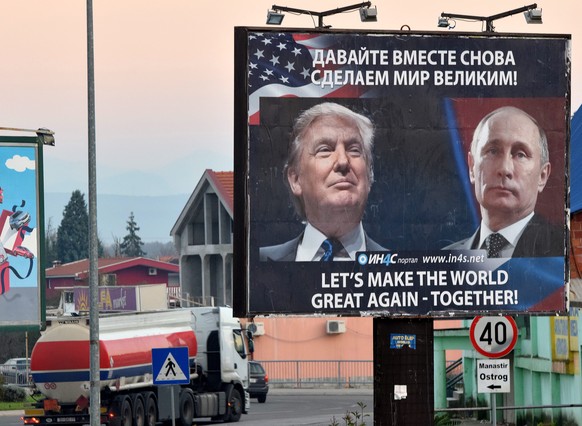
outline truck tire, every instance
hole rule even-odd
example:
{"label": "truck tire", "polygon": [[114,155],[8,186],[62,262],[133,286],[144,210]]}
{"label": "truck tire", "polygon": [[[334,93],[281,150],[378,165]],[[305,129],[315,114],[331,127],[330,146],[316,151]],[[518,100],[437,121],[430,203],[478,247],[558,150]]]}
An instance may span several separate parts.
{"label": "truck tire", "polygon": [[243,403],[241,395],[238,389],[233,387],[231,391],[230,395],[228,399],[227,410],[224,417],[224,422],[238,422],[242,415]]}
{"label": "truck tire", "polygon": [[179,421],[181,426],[191,426],[193,421],[194,415],[194,403],[193,394],[192,390],[185,388],[187,389],[183,389],[180,395],[179,410]]}
{"label": "truck tire", "polygon": [[152,392],[146,392],[143,396],[145,403],[145,426],[156,426],[158,413],[157,410],[157,406],[155,396]]}
{"label": "truck tire", "polygon": [[143,398],[140,394],[132,394],[133,417],[133,426],[145,426],[145,410]]}
{"label": "truck tire", "polygon": [[129,397],[126,395],[119,395],[114,399],[113,404],[115,408],[116,420],[112,423],[117,426],[132,426],[133,420],[133,416],[131,403]]}
{"label": "truck tire", "polygon": [[257,398],[259,403],[265,403],[267,398],[267,397],[266,393],[265,395],[261,395]]}

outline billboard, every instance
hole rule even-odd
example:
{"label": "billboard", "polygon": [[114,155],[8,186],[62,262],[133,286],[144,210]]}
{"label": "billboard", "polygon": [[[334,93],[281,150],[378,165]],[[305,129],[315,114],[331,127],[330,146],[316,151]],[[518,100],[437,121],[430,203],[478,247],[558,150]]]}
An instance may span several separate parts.
{"label": "billboard", "polygon": [[570,108],[569,36],[387,32],[306,31],[239,28],[235,29],[235,228],[234,269],[235,309],[238,315],[275,314],[406,315],[425,317],[473,316],[479,313],[552,313],[567,310],[568,156]]}
{"label": "billboard", "polygon": [[44,269],[40,260],[43,237],[42,200],[42,144],[39,137],[9,137],[0,137],[0,329],[39,329],[44,322]]}

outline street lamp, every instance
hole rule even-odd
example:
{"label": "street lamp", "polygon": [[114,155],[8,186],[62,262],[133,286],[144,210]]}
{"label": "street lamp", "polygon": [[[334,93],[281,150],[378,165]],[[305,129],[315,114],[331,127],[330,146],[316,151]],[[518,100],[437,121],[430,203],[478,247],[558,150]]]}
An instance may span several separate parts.
{"label": "street lamp", "polygon": [[306,14],[314,17],[318,17],[318,23],[317,28],[327,28],[331,27],[323,25],[323,17],[354,10],[359,9],[360,17],[362,22],[372,22],[377,21],[377,7],[371,8],[371,1],[361,3],[320,12],[275,5],[268,11],[266,23],[270,25],[280,25],[282,22],[285,15],[281,12],[285,12],[297,14]]}
{"label": "street lamp", "polygon": [[542,24],[542,14],[541,9],[537,9],[537,4],[533,4],[497,14],[489,16],[481,16],[457,14],[443,12],[439,18],[438,23],[438,27],[451,29],[456,26],[450,24],[449,19],[461,19],[476,21],[481,21],[486,23],[486,27],[484,31],[489,32],[494,32],[493,21],[523,12],[527,23],[535,23]]}

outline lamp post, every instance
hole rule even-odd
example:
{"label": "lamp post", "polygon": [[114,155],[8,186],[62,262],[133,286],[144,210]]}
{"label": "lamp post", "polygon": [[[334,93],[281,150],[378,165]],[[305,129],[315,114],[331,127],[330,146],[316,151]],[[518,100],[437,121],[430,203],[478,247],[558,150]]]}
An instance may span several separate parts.
{"label": "lamp post", "polygon": [[101,403],[100,392],[100,360],[99,345],[98,268],[97,208],[96,183],[96,140],[95,107],[94,62],[93,8],[92,0],[87,0],[86,4],[87,22],[87,74],[88,96],[88,145],[89,217],[89,283],[90,305],[89,317],[90,323],[90,426],[97,426],[101,425],[101,418],[100,407]]}

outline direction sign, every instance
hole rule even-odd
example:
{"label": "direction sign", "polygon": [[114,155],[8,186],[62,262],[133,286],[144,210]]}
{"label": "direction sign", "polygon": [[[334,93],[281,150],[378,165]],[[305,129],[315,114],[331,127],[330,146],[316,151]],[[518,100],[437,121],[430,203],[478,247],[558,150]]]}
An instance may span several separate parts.
{"label": "direction sign", "polygon": [[504,316],[489,317],[477,316],[472,322],[470,330],[470,335],[471,341],[475,349],[481,354],[488,357],[493,358],[503,357],[513,350],[518,336],[517,326],[512,317]]}
{"label": "direction sign", "polygon": [[152,348],[152,369],[154,380],[154,385],[188,384],[190,380],[189,377],[189,366],[188,347],[176,347],[172,348]]}
{"label": "direction sign", "polygon": [[510,371],[510,363],[509,359],[477,359],[477,366],[478,384],[477,389],[478,393],[509,393],[511,380]]}

